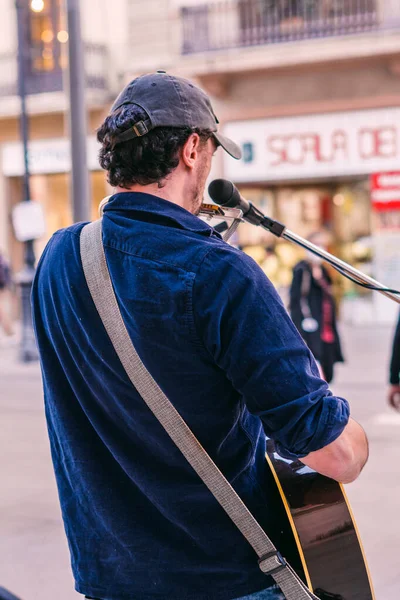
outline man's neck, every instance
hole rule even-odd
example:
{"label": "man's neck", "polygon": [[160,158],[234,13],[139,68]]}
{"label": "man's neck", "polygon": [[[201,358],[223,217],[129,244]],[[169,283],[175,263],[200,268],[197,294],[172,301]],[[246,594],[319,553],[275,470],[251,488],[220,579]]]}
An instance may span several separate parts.
{"label": "man's neck", "polygon": [[138,184],[133,185],[128,188],[124,188],[117,186],[115,189],[115,193],[119,193],[132,192],[149,194],[171,202],[188,210],[190,210],[185,201],[185,195],[178,185],[171,185],[171,181],[160,187],[156,183],[143,186]]}

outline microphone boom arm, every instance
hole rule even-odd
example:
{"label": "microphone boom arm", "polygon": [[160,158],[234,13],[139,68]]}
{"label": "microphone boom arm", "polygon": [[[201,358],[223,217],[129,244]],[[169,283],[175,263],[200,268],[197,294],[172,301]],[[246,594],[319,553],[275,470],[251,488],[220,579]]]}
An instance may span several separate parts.
{"label": "microphone boom arm", "polygon": [[241,210],[241,215],[235,218],[238,222],[245,221],[251,224],[262,227],[274,235],[294,243],[308,250],[321,258],[332,266],[340,273],[359,285],[379,292],[400,305],[400,291],[388,288],[340,259],[287,229],[285,225],[264,215],[261,211],[250,202],[241,196],[239,191],[230,180],[218,179],[210,183],[208,190],[211,198],[221,207],[226,208],[237,208]]}
{"label": "microphone boom arm", "polygon": [[356,283],[368,288],[379,292],[390,299],[400,304],[400,296],[396,295],[395,291],[390,290],[379,282],[363,273],[357,269],[326,251],[322,249],[289,230],[285,228],[282,233],[281,237],[302,247],[312,252],[320,257],[327,262],[343,275],[348,276]]}

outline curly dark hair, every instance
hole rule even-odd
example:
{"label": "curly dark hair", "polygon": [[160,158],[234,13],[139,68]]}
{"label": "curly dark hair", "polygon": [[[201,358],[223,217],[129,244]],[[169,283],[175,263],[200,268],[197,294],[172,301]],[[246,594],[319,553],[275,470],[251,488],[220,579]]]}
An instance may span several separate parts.
{"label": "curly dark hair", "polygon": [[179,165],[179,151],[192,133],[198,133],[203,144],[211,137],[212,132],[207,130],[193,129],[186,127],[181,128],[169,127],[157,127],[145,135],[125,142],[118,142],[116,138],[121,133],[139,121],[147,118],[147,114],[137,105],[124,105],[109,115],[97,131],[97,138],[102,146],[99,153],[99,161],[102,168],[107,171],[109,184],[114,187],[118,186],[126,189],[135,184],[146,185],[158,182],[159,188],[163,187],[165,178]]}

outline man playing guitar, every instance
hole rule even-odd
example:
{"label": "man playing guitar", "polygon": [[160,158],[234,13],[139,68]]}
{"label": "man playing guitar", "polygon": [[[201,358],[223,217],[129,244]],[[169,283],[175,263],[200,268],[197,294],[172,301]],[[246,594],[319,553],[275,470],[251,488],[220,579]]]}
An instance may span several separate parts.
{"label": "man playing guitar", "polygon": [[[228,244],[198,216],[212,159],[219,146],[238,159],[241,149],[217,131],[218,122],[207,96],[191,82],[160,72],[139,77],[124,88],[98,132],[101,163],[115,192],[103,208],[103,244],[113,286],[127,330],[144,364],[248,507],[269,534],[279,529],[266,483],[266,435],[273,440],[281,457],[300,459],[305,465],[341,482],[353,482],[367,461],[368,447],[364,431],[349,415],[348,401],[334,396],[320,376],[313,358],[287,314],[276,291],[254,261]],[[77,591],[90,598],[106,600],[280,600],[283,596],[270,577],[260,572],[254,552],[177,449],[129,381],[97,313],[84,278],[79,249],[81,223],[55,233],[47,246],[39,264],[33,290],[33,312],[42,368],[46,413],[53,461]]]}

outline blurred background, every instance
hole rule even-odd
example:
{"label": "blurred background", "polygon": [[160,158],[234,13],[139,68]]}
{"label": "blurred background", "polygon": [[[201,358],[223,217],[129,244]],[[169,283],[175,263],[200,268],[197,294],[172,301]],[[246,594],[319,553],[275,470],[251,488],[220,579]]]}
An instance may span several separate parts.
{"label": "blurred background", "polygon": [[[222,154],[213,175],[231,178],[249,199],[302,236],[323,226],[332,232],[332,250],[346,260],[392,285],[399,279],[400,265],[391,259],[398,244],[400,181],[394,182],[399,191],[392,204],[371,203],[371,186],[380,187],[376,174],[400,170],[400,54],[400,4],[394,0],[214,0],[200,2],[192,0],[97,0],[95,5],[88,0],[80,0],[87,123],[87,157],[90,174],[92,217],[96,216],[98,203],[109,191],[98,164],[95,131],[122,85],[139,73],[163,69],[194,79],[211,95],[222,129],[242,144],[245,158],[239,166]],[[35,244],[38,257],[52,232],[71,223],[73,218],[69,192],[70,155],[66,77],[68,35],[65,8],[60,0],[19,0],[24,50],[23,58],[29,120],[29,164],[31,175],[31,198],[43,205],[47,232]],[[10,217],[14,205],[21,201],[24,169],[19,132],[19,115],[16,12],[13,0],[2,0],[0,47],[0,247],[10,258],[13,272],[19,272],[23,259],[22,245],[15,239]],[[264,249],[272,246],[280,268],[270,274],[274,283],[285,290],[290,282],[292,267],[299,258],[298,249],[279,243],[256,228],[246,224],[240,228],[239,243],[260,262],[267,258]],[[354,322],[391,321],[395,311],[387,302],[342,280],[336,294],[350,300],[345,316]],[[380,186],[384,189],[393,189],[391,180]]]}
{"label": "blurred background", "polygon": [[[95,132],[122,86],[137,75],[160,69],[195,80],[211,97],[222,131],[242,145],[243,159],[238,163],[218,152],[211,176],[231,179],[247,199],[302,237],[321,229],[329,233],[329,251],[391,287],[400,288],[400,4],[399,0],[86,0],[76,3],[81,23],[81,38],[72,39],[63,0],[0,0],[0,249],[11,270],[1,304],[4,331],[0,333],[0,410],[4,431],[0,445],[0,585],[7,585],[27,600],[74,599],[74,593],[53,480],[43,419],[39,368],[33,351],[21,355],[18,345],[29,315],[24,307],[24,268],[35,263],[27,250],[27,236],[18,232],[27,217],[14,211],[22,201],[32,200],[42,208],[42,229],[31,246],[36,261],[53,232],[76,221],[78,199],[71,199],[71,123],[68,83],[75,73],[68,72],[68,43],[81,43],[80,66],[83,71],[83,92],[86,130],[82,130],[86,150],[90,192],[87,219],[96,218],[98,203],[111,191],[98,164]],[[399,600],[400,576],[396,558],[400,548],[397,508],[400,497],[396,465],[400,456],[399,415],[385,407],[389,359],[398,306],[377,293],[370,292],[332,273],[346,361],[338,370],[332,389],[354,401],[353,409],[371,437],[371,462],[363,477],[349,488],[369,558],[379,600]],[[293,266],[304,256],[299,248],[253,226],[242,223],[234,241],[261,265],[287,304]]]}

